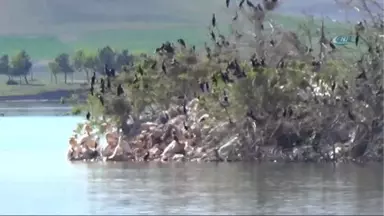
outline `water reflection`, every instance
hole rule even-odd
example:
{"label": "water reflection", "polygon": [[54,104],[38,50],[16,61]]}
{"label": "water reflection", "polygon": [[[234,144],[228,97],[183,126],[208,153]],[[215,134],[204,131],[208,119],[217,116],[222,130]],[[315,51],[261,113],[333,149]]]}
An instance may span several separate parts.
{"label": "water reflection", "polygon": [[383,165],[373,165],[362,167],[350,164],[340,165],[334,169],[331,165],[284,164],[156,164],[89,164],[88,200],[91,205],[91,214],[230,214],[372,214],[380,214],[383,210]]}

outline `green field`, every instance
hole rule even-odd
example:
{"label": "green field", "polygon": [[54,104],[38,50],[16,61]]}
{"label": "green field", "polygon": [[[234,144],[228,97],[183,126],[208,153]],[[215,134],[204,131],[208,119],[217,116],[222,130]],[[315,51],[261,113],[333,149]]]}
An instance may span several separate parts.
{"label": "green field", "polygon": [[[77,34],[73,34],[68,38],[49,35],[21,36],[0,36],[0,50],[2,54],[14,54],[24,48],[30,55],[33,61],[37,61],[45,59],[52,59],[58,54],[64,52],[71,54],[77,49],[96,50],[101,47],[108,45],[114,48],[119,49],[127,48],[132,52],[151,52],[165,41],[175,41],[179,38],[184,38],[188,44],[200,45],[208,40],[207,28],[203,25],[185,24],[186,25],[165,23],[161,24],[157,23],[137,24],[127,24],[125,28],[115,30],[100,30],[88,31]],[[44,73],[38,73],[33,76],[37,80],[31,83],[35,85],[10,86],[4,85],[8,77],[0,76],[0,95],[14,95],[31,94],[58,89],[69,89],[78,88],[79,85],[65,85],[62,78],[59,79],[60,84],[51,84],[49,72]],[[303,22],[302,18],[277,15],[273,15],[273,19],[280,24],[286,29],[297,30],[299,22]],[[329,36],[334,36],[347,33],[349,28],[347,26],[327,21],[327,32],[329,32]],[[74,79],[84,79],[84,74],[78,72]],[[229,28],[224,24],[220,26],[222,31],[226,31]],[[316,29],[317,25],[312,27]]]}

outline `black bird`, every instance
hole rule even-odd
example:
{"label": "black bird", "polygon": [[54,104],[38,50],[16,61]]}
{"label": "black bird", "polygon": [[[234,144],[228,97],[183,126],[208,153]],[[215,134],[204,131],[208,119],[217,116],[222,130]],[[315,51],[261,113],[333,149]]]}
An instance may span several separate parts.
{"label": "black bird", "polygon": [[287,113],[286,109],[283,109],[282,117],[283,115],[284,119],[287,115]]}
{"label": "black bird", "polygon": [[245,1],[246,0],[241,0],[239,4],[239,8],[242,8]]}
{"label": "black bird", "polygon": [[143,161],[148,161],[150,154],[148,150],[143,157]]}
{"label": "black bird", "polygon": [[162,71],[165,73],[163,74],[167,74],[167,69],[165,64],[165,60],[163,60],[162,65]]}
{"label": "black bird", "polygon": [[115,77],[115,69],[113,68],[112,67],[109,71],[109,77]]}
{"label": "black bird", "polygon": [[226,7],[229,8],[230,0],[226,0]]}
{"label": "black bird", "polygon": [[205,83],[200,81],[199,84],[199,86],[202,92],[205,92]]}
{"label": "black bird", "polygon": [[357,120],[356,119],[355,115],[353,114],[351,110],[349,110],[348,113],[348,117],[353,121]]}
{"label": "black bird", "polygon": [[334,92],[334,91],[336,87],[336,83],[337,82],[333,81],[331,87],[332,92]]}
{"label": "black bird", "polygon": [[216,36],[214,32],[212,30],[210,34],[211,35],[211,39],[214,41],[216,41]]}
{"label": "black bird", "polygon": [[356,46],[358,46],[359,40],[359,36],[360,38],[359,34],[356,34],[355,43]]}
{"label": "black bird", "polygon": [[256,8],[253,4],[253,3],[248,0],[246,0],[247,5],[250,7],[255,9]]}
{"label": "black bird", "polygon": [[185,121],[184,121],[183,125],[185,130],[188,131],[189,129],[189,128]]}
{"label": "black bird", "polygon": [[252,110],[250,109],[251,110],[247,111],[246,116],[250,117],[252,120],[257,121],[257,119],[254,115]]}
{"label": "black bird", "polygon": [[117,96],[119,96],[123,94],[124,92],[122,85],[123,84],[119,84],[117,88]]}
{"label": "black bird", "polygon": [[262,4],[257,4],[257,8],[259,11],[263,11],[263,9],[261,5]]}
{"label": "black bird", "polygon": [[356,78],[357,79],[362,79],[367,80],[367,77],[364,69]]}
{"label": "black bird", "polygon": [[111,87],[111,82],[109,77],[107,77],[107,89],[109,89],[110,91]]}
{"label": "black bird", "polygon": [[288,117],[292,117],[293,113],[293,111],[291,107],[288,107],[287,113]]}
{"label": "black bird", "polygon": [[100,89],[101,93],[103,93],[104,95],[105,91],[105,83],[103,78],[101,78],[100,81],[100,87],[101,91]]}
{"label": "black bird", "polygon": [[335,51],[336,47],[331,41],[329,44],[333,51],[334,49]]}
{"label": "black bird", "polygon": [[152,65],[151,64],[151,69],[154,70],[155,69],[157,65],[157,61],[154,61]]}
{"label": "black bird", "polygon": [[224,102],[228,103],[229,102],[227,92],[224,90],[223,94],[224,98],[223,97]]}
{"label": "black bird", "polygon": [[274,47],[275,46],[275,42],[273,40],[269,40],[271,41],[269,42],[272,47]]}
{"label": "black bird", "polygon": [[92,77],[91,78],[91,85],[94,85],[96,81],[96,72],[94,72]]}
{"label": "black bird", "polygon": [[140,64],[137,71],[141,76],[143,76],[144,72]]}
{"label": "black bird", "polygon": [[196,46],[194,44],[192,47],[193,52],[194,51],[196,50]]}
{"label": "black bird", "polygon": [[133,81],[132,84],[136,84],[139,80],[138,76],[137,75],[136,73]]}
{"label": "black bird", "polygon": [[93,97],[94,93],[94,87],[95,86],[91,85],[90,89],[90,93]]}
{"label": "black bird", "polygon": [[232,21],[236,21],[238,18],[238,13],[236,12],[234,17],[233,15]]}
{"label": "black bird", "polygon": [[89,121],[91,117],[91,116],[90,112],[87,112],[86,117],[87,120]]}
{"label": "black bird", "polygon": [[265,62],[265,58],[263,57],[262,56],[260,63],[262,67],[265,67],[266,66]]}
{"label": "black bird", "polygon": [[177,40],[180,45],[184,48],[186,47],[186,44],[184,40],[183,39],[179,39]]}
{"label": "black bird", "polygon": [[102,95],[98,95],[98,98],[102,106],[104,106],[104,99]]}
{"label": "black bird", "polygon": [[212,22],[211,20],[212,24],[211,22],[213,28],[217,27],[216,26],[216,20],[215,13],[213,13],[212,18]]}

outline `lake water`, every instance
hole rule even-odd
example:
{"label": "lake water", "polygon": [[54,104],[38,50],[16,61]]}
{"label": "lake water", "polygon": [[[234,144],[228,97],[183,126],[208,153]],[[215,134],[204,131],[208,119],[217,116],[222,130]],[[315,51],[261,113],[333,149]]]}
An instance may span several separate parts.
{"label": "lake water", "polygon": [[67,140],[74,126],[82,118],[76,117],[32,116],[0,117],[0,214],[135,214],[289,214],[383,214],[383,166],[379,164],[360,166],[352,164],[340,164],[335,167],[327,164],[246,164],[242,163],[224,164],[209,163],[205,164],[162,164],[150,163],[134,164],[130,163],[90,164],[73,164],[66,161]]}

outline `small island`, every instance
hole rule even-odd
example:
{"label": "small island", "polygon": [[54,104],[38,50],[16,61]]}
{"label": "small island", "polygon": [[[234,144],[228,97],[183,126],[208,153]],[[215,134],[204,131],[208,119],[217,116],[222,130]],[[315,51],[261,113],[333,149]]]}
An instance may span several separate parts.
{"label": "small island", "polygon": [[[84,115],[87,120],[78,124],[73,136],[69,138],[68,161],[224,161],[228,162],[241,161],[304,162],[383,161],[383,96],[383,22],[372,19],[355,24],[339,24],[340,28],[353,29],[354,40],[345,45],[334,44],[332,39],[340,34],[327,30],[328,22],[311,18],[300,24],[298,32],[287,29],[271,18],[280,1],[267,0],[260,4],[242,1],[239,5],[224,5],[236,11],[229,24],[230,32],[224,31],[226,24],[213,14],[209,19],[208,40],[201,48],[182,38],[174,41],[165,41],[151,54],[134,55],[125,50],[119,52],[108,46],[93,54],[80,50],[73,55],[61,54],[48,64],[53,80],[57,82],[57,74],[64,74],[65,81],[70,80],[74,71],[82,71],[86,78],[82,84],[73,88],[69,94],[62,96],[62,103],[73,104],[73,114]],[[21,51],[11,62],[9,69],[3,69],[9,64],[6,55],[0,61],[1,72],[7,71],[10,83],[16,76],[28,83],[26,74],[30,67],[29,56]]]}

